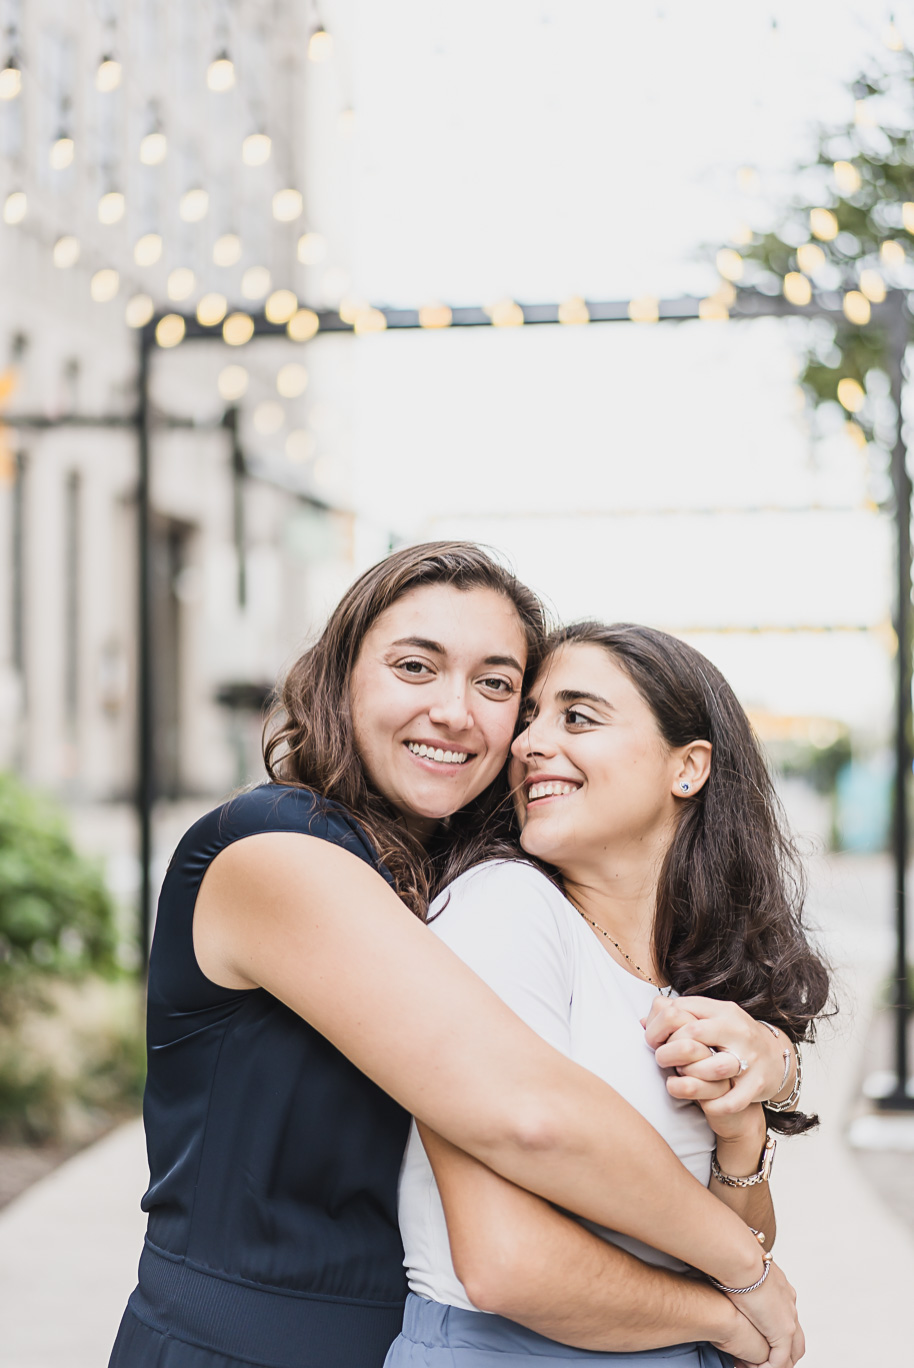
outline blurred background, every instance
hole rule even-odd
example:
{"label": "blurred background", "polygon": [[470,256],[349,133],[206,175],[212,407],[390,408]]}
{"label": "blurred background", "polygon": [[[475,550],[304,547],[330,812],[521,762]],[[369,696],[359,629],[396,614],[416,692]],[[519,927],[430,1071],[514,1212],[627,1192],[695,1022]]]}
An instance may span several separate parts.
{"label": "blurred background", "polygon": [[[810,917],[837,970],[840,1012],[808,1066],[824,1128],[782,1158],[782,1261],[800,1291],[813,1364],[850,1365],[902,1350],[902,1300],[914,1274],[914,1094],[907,1082],[909,976],[902,936],[911,760],[910,398],[905,390],[914,270],[914,9],[870,0],[645,3],[395,0],[0,0],[0,1206],[0,1295],[13,1368],[103,1363],[139,1254],[143,1153],[135,1118],[142,1092],[142,970],[158,885],[182,829],[239,785],[259,779],[262,714],[273,684],[354,576],[395,546],[432,537],[468,537],[491,544],[563,617],[645,621],[686,637],[727,673],[765,744],[811,870]],[[54,1276],[54,1251],[87,1227],[97,1240],[83,1270]]]}

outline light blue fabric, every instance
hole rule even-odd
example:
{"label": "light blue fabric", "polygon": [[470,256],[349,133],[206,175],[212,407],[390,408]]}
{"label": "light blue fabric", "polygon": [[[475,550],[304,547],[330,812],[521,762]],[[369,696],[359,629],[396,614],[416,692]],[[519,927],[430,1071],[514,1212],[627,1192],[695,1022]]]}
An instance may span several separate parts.
{"label": "light blue fabric", "polygon": [[406,1305],[403,1330],[388,1352],[383,1368],[524,1368],[565,1368],[573,1362],[610,1365],[614,1368],[732,1368],[733,1360],[707,1344],[690,1343],[661,1349],[628,1353],[608,1353],[585,1351],[560,1344],[501,1317],[436,1303],[410,1293]]}

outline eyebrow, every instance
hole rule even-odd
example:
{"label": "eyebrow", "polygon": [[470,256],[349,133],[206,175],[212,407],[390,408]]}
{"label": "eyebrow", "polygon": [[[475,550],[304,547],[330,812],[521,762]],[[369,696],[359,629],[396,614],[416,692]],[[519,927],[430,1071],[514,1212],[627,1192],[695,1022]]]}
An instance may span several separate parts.
{"label": "eyebrow", "polygon": [[578,690],[562,690],[557,692],[555,696],[557,701],[564,704],[576,702],[589,702],[613,711],[613,705],[606,699],[594,693]]}
{"label": "eyebrow", "polygon": [[[394,646],[403,646],[421,649],[440,655],[447,655],[447,650],[443,645],[432,640],[419,637],[400,638],[391,643]],[[512,668],[523,674],[523,667],[512,655],[494,655],[486,658],[482,664],[489,666]]]}

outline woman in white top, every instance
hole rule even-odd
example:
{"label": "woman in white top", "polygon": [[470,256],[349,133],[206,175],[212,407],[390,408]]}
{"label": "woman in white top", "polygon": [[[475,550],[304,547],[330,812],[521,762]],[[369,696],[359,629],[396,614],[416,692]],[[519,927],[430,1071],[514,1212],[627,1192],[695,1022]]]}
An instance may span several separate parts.
{"label": "woman in white top", "polygon": [[[828,997],[828,974],[806,939],[801,919],[802,885],[791,844],[782,832],[767,770],[744,712],[718,671],[693,648],[651,628],[589,624],[556,633],[528,700],[526,725],[512,747],[511,774],[524,852],[557,873],[556,881],[530,862],[492,859],[459,875],[431,907],[432,929],[548,1042],[613,1086],[653,1125],[695,1179],[741,1215],[770,1249],[775,1229],[768,1184],[774,1142],[767,1127],[795,1133],[816,1123],[796,1110],[800,1078],[799,1039],[809,1038]],[[804,1353],[802,1332],[769,1347],[742,1322],[743,1333],[721,1332],[718,1316],[725,1296],[748,1311],[771,1267],[765,1254],[756,1284],[716,1290],[680,1261],[616,1232],[571,1218],[414,1123],[400,1179],[400,1216],[411,1292],[402,1333],[390,1350],[385,1368],[502,1368],[529,1356],[542,1368],[575,1360],[716,1368],[734,1361],[789,1366]],[[623,1170],[609,1181],[626,1184]]]}

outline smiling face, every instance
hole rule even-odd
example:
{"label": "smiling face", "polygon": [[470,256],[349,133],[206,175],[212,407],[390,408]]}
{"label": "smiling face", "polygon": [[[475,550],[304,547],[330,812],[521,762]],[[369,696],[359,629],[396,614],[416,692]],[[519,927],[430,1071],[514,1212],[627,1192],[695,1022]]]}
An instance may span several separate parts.
{"label": "smiling face", "polygon": [[364,638],[350,681],[354,740],[370,781],[421,839],[428,838],[437,823],[477,797],[497,776],[506,759],[514,731],[527,651],[525,637],[516,609],[508,598],[489,588],[463,590],[444,584],[412,588],[381,614]]}
{"label": "smiling face", "polygon": [[529,724],[513,743],[509,776],[516,798],[523,850],[559,867],[565,875],[586,880],[634,863],[657,868],[675,832],[684,781],[693,794],[707,778],[711,745],[701,740],[679,748],[671,748],[660,733],[654,713],[628,676],[604,647],[589,642],[563,646],[546,661],[528,699]]}

